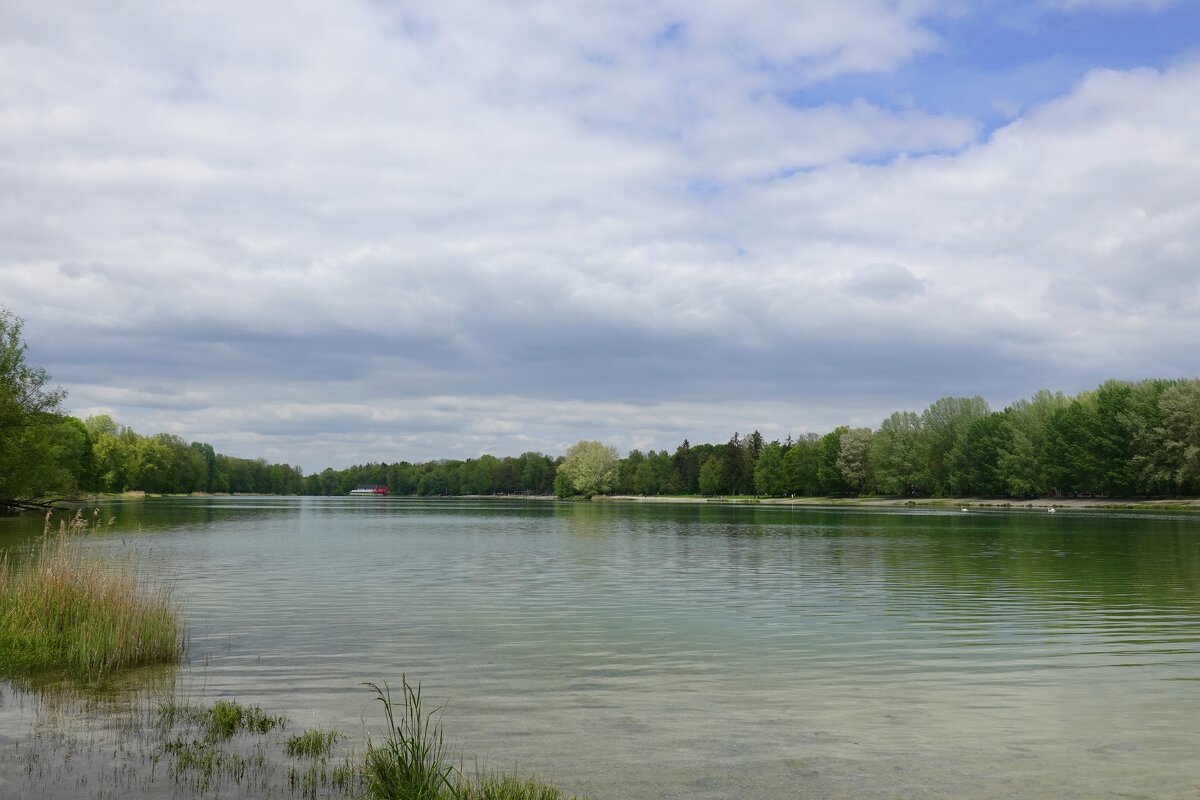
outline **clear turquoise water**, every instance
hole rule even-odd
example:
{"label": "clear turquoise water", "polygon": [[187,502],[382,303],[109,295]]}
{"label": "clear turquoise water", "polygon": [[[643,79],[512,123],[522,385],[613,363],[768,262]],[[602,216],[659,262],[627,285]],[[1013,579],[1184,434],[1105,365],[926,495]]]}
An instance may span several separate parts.
{"label": "clear turquoise water", "polygon": [[[148,563],[170,571],[191,628],[190,665],[180,683],[202,698],[230,696],[282,712],[303,724],[337,725],[353,735],[377,728],[364,682],[421,681],[429,698],[448,703],[443,722],[450,737],[491,766],[536,773],[593,798],[995,798],[1200,797],[1200,516],[1185,514],[894,511],[485,500],[191,498],[115,503],[116,526],[88,542],[101,550],[137,549]],[[40,532],[40,521],[0,521],[0,546],[18,552]],[[0,714],[0,737],[18,741],[29,715]]]}

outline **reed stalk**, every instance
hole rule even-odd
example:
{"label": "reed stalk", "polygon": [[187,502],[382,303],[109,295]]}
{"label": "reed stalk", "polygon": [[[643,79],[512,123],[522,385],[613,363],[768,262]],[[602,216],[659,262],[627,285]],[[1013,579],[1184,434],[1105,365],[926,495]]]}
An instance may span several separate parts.
{"label": "reed stalk", "polygon": [[80,513],[52,533],[49,514],[42,543],[36,555],[16,563],[6,555],[0,556],[0,674],[15,676],[54,673],[95,681],[121,668],[176,661],[184,650],[183,622],[166,583],[146,581],[139,572],[136,557],[116,558],[93,555],[83,547],[78,534],[94,531],[100,524],[97,513],[90,521]]}

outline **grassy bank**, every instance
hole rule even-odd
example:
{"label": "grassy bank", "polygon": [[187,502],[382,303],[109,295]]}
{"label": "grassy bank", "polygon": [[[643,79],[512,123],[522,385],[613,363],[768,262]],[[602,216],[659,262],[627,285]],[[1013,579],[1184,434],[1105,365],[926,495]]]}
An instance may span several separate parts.
{"label": "grassy bank", "polygon": [[49,516],[42,544],[35,556],[15,564],[7,555],[0,557],[0,675],[14,677],[53,672],[94,682],[121,668],[176,661],[183,653],[184,635],[180,612],[171,599],[168,585],[148,583],[139,573],[136,559],[101,558],[87,553],[79,538],[100,524],[77,514],[69,523],[63,522],[57,532],[50,531]]}

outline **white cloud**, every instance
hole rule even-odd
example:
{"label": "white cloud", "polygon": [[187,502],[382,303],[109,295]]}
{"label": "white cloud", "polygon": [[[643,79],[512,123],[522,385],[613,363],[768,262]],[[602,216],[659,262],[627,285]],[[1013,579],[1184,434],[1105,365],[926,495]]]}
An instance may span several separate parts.
{"label": "white cloud", "polygon": [[394,449],[372,458],[553,448],[586,434],[646,446],[733,428],[837,424],[836,408],[871,425],[898,404],[923,404],[943,392],[1006,392],[989,398],[1000,404],[1039,386],[1187,370],[1198,315],[1200,66],[1091,74],[1064,98],[1026,110],[983,142],[974,120],[913,107],[895,110],[852,97],[799,106],[789,93],[830,76],[891,69],[940,45],[925,23],[940,7],[911,2],[759,3],[749,8],[710,3],[488,5],[462,1],[438,4],[161,5],[109,13],[83,5],[12,5],[0,49],[0,301],[27,319],[33,350],[71,390],[75,410],[108,408],[147,433],[160,428],[318,467],[352,460],[371,442]]}

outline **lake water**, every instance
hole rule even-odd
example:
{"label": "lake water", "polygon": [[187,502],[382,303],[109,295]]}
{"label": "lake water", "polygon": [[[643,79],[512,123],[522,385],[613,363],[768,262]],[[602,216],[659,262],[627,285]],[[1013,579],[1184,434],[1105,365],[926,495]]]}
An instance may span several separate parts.
{"label": "lake water", "polygon": [[[334,725],[354,735],[379,728],[366,682],[420,681],[429,699],[448,702],[443,721],[449,737],[490,766],[533,773],[597,800],[637,798],[1200,798],[1200,515],[823,509],[793,507],[348,498],[191,498],[119,502],[104,509],[119,521],[87,546],[116,552],[131,548],[172,575],[190,627],[189,665],[180,681],[197,698],[236,697],[309,724]],[[29,704],[7,687],[0,698],[0,740],[15,744],[29,734]],[[40,520],[0,520],[0,547],[18,551],[37,538]]]}

